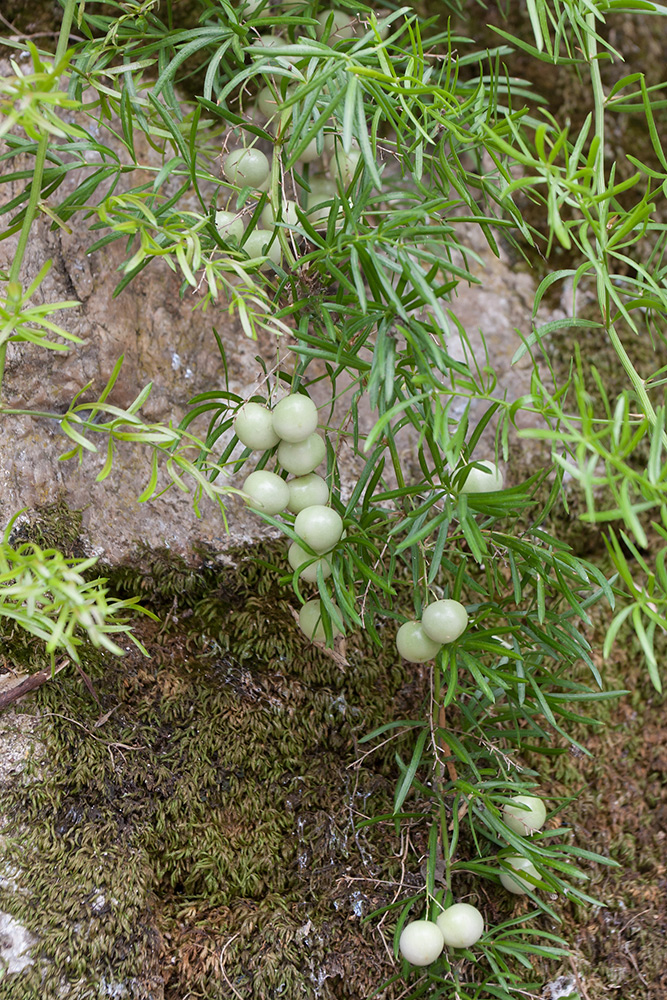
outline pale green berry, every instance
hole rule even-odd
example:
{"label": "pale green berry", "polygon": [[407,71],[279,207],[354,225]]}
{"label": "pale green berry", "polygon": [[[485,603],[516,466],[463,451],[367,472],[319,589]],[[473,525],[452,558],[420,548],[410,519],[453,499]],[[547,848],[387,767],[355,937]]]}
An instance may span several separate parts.
{"label": "pale green berry", "polygon": [[[278,240],[273,238],[273,232],[265,229],[254,229],[247,237],[243,245],[243,249],[248,255],[252,259],[264,256],[268,256],[269,260],[278,265],[281,263],[282,257],[281,249]],[[270,269],[270,263],[267,261],[260,266],[260,270],[266,270]]]}
{"label": "pale green berry", "polygon": [[[333,131],[325,132],[323,136],[323,149],[326,158],[329,158],[333,155],[336,148],[338,136],[339,135],[337,130]],[[340,143],[338,143],[339,147],[340,149]]]}
{"label": "pale green berry", "polygon": [[298,476],[302,476],[312,472],[322,463],[326,456],[326,446],[322,437],[317,433],[312,433],[305,441],[293,443],[288,441],[282,441],[278,447],[277,458],[280,465],[287,471]]}
{"label": "pale green berry", "polygon": [[444,947],[444,939],[442,933],[436,923],[426,920],[416,920],[408,923],[404,926],[399,941],[399,953],[412,965],[422,967],[429,965],[439,957]]}
{"label": "pale green berry", "polygon": [[274,473],[259,469],[248,476],[243,485],[243,491],[248,497],[248,504],[259,511],[274,516],[286,509],[289,500],[289,489],[286,482]]}
{"label": "pale green berry", "polygon": [[544,802],[541,798],[534,796],[520,795],[513,798],[511,802],[503,806],[503,817],[506,824],[512,831],[521,836],[527,836],[542,828],[546,820],[546,807]]}
{"label": "pale green berry", "polygon": [[[307,212],[311,223],[315,229],[325,229],[328,225],[333,206],[332,201],[337,192],[335,181],[318,176],[310,182],[311,192],[308,196],[308,207]],[[340,226],[344,219],[342,207],[338,204],[337,211],[336,225]]]}
{"label": "pale green berry", "polygon": [[266,450],[278,444],[279,439],[273,428],[271,410],[255,402],[247,402],[238,410],[234,419],[234,430],[241,443],[254,450]]}
{"label": "pale green berry", "polygon": [[[299,614],[299,626],[309,639],[318,642],[325,642],[326,635],[322,619],[322,614],[321,601],[318,599],[313,599],[305,603],[301,608]],[[334,637],[341,633],[333,621],[331,624]]]}
{"label": "pale green berry", "polygon": [[445,945],[456,948],[467,948],[473,946],[480,938],[484,932],[484,919],[481,913],[475,906],[465,903],[455,903],[438,916],[436,923],[443,935]]}
{"label": "pale green berry", "polygon": [[441,648],[441,643],[434,641],[427,636],[420,622],[414,621],[409,621],[400,626],[396,636],[396,644],[398,651],[402,658],[410,662],[419,663],[433,659]]}
{"label": "pale green berry", "polygon": [[261,89],[257,95],[257,106],[262,114],[267,118],[270,118],[277,113],[279,105],[283,102],[276,95],[274,90],[267,86]]}
{"label": "pale green berry", "polygon": [[483,467],[483,469],[471,468],[464,482],[459,488],[460,493],[474,494],[492,492],[498,491],[503,489],[503,476],[502,472],[496,464],[491,461],[486,460],[475,463]]}
{"label": "pale green berry", "polygon": [[222,168],[226,180],[240,187],[249,187],[257,189],[262,185],[267,182],[270,174],[270,164],[268,159],[261,150],[251,147],[233,150],[224,157]]}
{"label": "pale green berry", "polygon": [[[500,880],[503,886],[510,892],[514,894],[526,894],[527,891],[535,891],[536,887],[518,874],[514,875],[504,870],[500,872]],[[511,856],[503,859],[517,873],[522,872],[539,880],[539,875],[532,862],[528,859],[521,856]]]}
{"label": "pale green berry", "polygon": [[425,608],[422,615],[422,624],[424,631],[428,637],[435,641],[443,644],[455,641],[466,629],[468,622],[468,615],[464,606],[456,600],[444,599],[432,603]]}
{"label": "pale green berry", "polygon": [[343,521],[339,514],[331,508],[323,505],[312,505],[299,512],[296,516],[294,524],[294,531],[315,553],[322,554],[331,550],[341,538],[343,531]]}
{"label": "pale green berry", "polygon": [[318,505],[326,505],[329,498],[329,488],[324,479],[315,473],[311,473],[288,481],[290,496],[288,510],[295,515],[309,506]]}
{"label": "pale green berry", "polygon": [[316,161],[321,158],[322,153],[318,151],[316,138],[313,138],[301,152],[299,155],[299,161],[303,163],[311,163]]}
{"label": "pale green berry", "polygon": [[[320,558],[313,561],[313,557],[295,541],[289,546],[288,553],[288,560],[293,570],[297,570],[301,567],[304,567],[299,574],[300,578],[309,583],[315,583],[317,580],[318,567],[321,567],[323,578],[327,578],[331,576],[331,565],[328,559],[324,558]],[[303,565],[309,563],[309,565]]]}
{"label": "pale green berry", "polygon": [[267,4],[268,0],[245,0],[242,6],[242,12],[245,17],[249,17],[258,11]]}
{"label": "pale green berry", "polygon": [[331,160],[329,169],[333,177],[339,179],[343,188],[347,189],[351,183],[355,174],[361,155],[360,151],[354,149],[347,153],[340,148]]}
{"label": "pale green berry", "polygon": [[261,217],[262,225],[267,229],[272,229],[277,222],[281,222],[291,228],[298,226],[299,222],[296,210],[297,206],[295,201],[287,199],[281,203],[282,213],[282,217],[279,219],[272,203],[268,201],[262,210]]}
{"label": "pale green berry", "polygon": [[240,214],[223,210],[216,211],[215,222],[216,228],[221,238],[227,240],[234,238],[240,241],[245,231],[245,225]]}
{"label": "pale green berry", "polygon": [[336,186],[334,182],[323,174],[318,174],[309,179],[310,192],[307,195],[309,205],[317,204],[319,201],[331,200],[336,193]]}
{"label": "pale green berry", "polygon": [[334,43],[343,39],[349,39],[355,37],[356,32],[353,20],[343,10],[322,11],[317,17],[318,27],[315,29],[318,40],[324,36],[328,22],[331,19],[330,29],[328,39],[329,43],[333,45]]}
{"label": "pale green berry", "polygon": [[317,429],[318,413],[315,403],[306,395],[299,393],[294,393],[279,401],[273,409],[273,427],[281,439],[293,443],[301,442],[307,439]]}

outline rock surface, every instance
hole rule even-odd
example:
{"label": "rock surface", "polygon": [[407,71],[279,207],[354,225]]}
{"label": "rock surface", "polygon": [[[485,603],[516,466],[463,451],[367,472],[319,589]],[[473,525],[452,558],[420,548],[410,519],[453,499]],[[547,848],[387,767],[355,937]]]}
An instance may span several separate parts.
{"label": "rock surface", "polygon": [[16,974],[24,971],[34,961],[30,953],[37,941],[36,937],[32,934],[9,914],[0,911],[0,969],[4,969],[7,974]]}
{"label": "rock surface", "polygon": [[[264,376],[257,355],[271,368],[289,345],[264,334],[259,341],[249,340],[222,304],[196,311],[197,295],[179,296],[179,278],[165,266],[153,261],[116,299],[112,297],[124,251],[121,240],[88,257],[87,250],[98,234],[89,232],[81,216],[75,216],[71,228],[50,229],[50,220],[42,215],[32,229],[22,275],[24,288],[48,259],[54,266],[33,298],[34,303],[78,300],[79,306],[56,313],[53,320],[84,341],[65,352],[46,351],[29,344],[9,345],[2,398],[6,407],[64,413],[75,395],[92,383],[83,400],[92,399],[101,391],[121,354],[125,365],[108,401],[125,408],[150,380],[154,386],[141,414],[147,422],[179,423],[193,394],[224,387],[224,369],[212,330],[217,328],[227,355],[230,390],[241,396],[252,395]],[[129,557],[139,540],[151,546],[166,546],[190,558],[197,543],[207,543],[219,551],[266,536],[268,529],[235,498],[229,501],[229,535],[215,504],[204,501],[201,520],[194,515],[191,498],[175,489],[142,505],[136,501],[148,481],[150,456],[143,445],[120,446],[111,475],[101,484],[94,480],[103,463],[106,441],[102,439],[98,454],[85,453],[82,463],[57,460],[70,445],[55,419],[6,415],[0,422],[0,515],[5,524],[18,509],[36,507],[62,497],[70,508],[84,508],[83,527],[88,549],[112,563]],[[498,372],[500,389],[515,397],[529,389],[529,364],[509,368],[519,340],[514,328],[530,333],[533,277],[514,270],[506,257],[494,258],[476,227],[465,226],[462,239],[482,257],[481,286],[461,286],[450,308],[470,335],[475,353],[482,354],[477,330],[483,329],[492,365]],[[0,242],[0,268],[10,268],[18,236]],[[81,180],[81,174],[74,170],[52,199],[54,206]],[[0,188],[3,201],[15,197],[24,181],[15,181]],[[140,153],[149,162],[158,163],[158,154],[147,145]],[[363,417],[364,433],[373,425],[373,415],[367,410]],[[4,171],[32,165],[5,160]],[[473,424],[486,407],[478,404],[470,416]],[[325,403],[325,384],[312,394]],[[451,353],[462,358],[462,347],[454,341]],[[239,488],[247,470],[229,484]],[[202,421],[193,429],[204,435],[206,425]]]}

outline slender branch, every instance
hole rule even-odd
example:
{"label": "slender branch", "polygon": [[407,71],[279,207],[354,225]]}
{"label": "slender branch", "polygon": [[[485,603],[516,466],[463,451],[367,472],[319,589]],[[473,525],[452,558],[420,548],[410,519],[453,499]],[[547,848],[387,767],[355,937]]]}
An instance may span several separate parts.
{"label": "slender branch", "polygon": [[[26,250],[30,232],[36,214],[41,191],[45,163],[49,140],[48,134],[42,134],[39,141],[35,157],[34,170],[29,199],[20,234],[17,248],[10,272],[9,282],[18,282]],[[59,33],[55,56],[54,65],[58,66],[65,54],[69,40],[74,13],[77,0],[67,0]],[[0,395],[2,391],[6,356],[7,340],[0,345]]]}
{"label": "slender branch", "polygon": [[[657,422],[657,416],[646,390],[644,381],[634,366],[619,336],[610,320],[610,298],[608,289],[604,282],[604,276],[609,274],[607,255],[607,222],[609,207],[609,200],[602,197],[598,203],[598,227],[597,244],[604,273],[598,272],[597,280],[598,298],[608,335],[625,371],[629,378],[647,417],[654,428]],[[606,99],[602,82],[595,30],[595,15],[590,13],[585,16],[590,32],[588,39],[588,56],[594,101],[595,123],[595,134],[599,143],[595,165],[596,185],[596,195],[602,195],[606,189],[605,162],[605,111]],[[667,447],[667,432],[663,432],[663,442]]]}
{"label": "slender branch", "polygon": [[53,671],[38,671],[23,678],[4,691],[0,693],[0,709],[5,708],[31,691],[35,690],[50,680],[70,663],[69,659],[65,659],[55,667]]}
{"label": "slender branch", "polygon": [[55,56],[55,64],[57,65],[62,59],[66,52],[69,41],[71,28],[73,20],[77,0],[66,0],[62,23],[61,24]]}

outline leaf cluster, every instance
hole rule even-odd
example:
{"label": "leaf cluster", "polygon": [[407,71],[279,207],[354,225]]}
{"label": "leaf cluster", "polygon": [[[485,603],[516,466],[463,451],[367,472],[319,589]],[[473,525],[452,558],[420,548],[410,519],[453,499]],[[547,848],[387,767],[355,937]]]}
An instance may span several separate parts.
{"label": "leaf cluster", "polygon": [[74,662],[79,662],[79,649],[85,638],[95,646],[118,656],[124,655],[124,651],[112,637],[121,635],[143,650],[143,646],[132,632],[131,619],[137,614],[154,615],[139,604],[137,598],[121,599],[110,597],[105,578],[91,576],[88,571],[97,563],[96,557],[85,559],[66,559],[57,549],[43,549],[33,541],[12,545],[12,532],[21,511],[7,525],[0,548],[0,619],[19,627],[43,641],[53,663],[57,652],[65,652]]}

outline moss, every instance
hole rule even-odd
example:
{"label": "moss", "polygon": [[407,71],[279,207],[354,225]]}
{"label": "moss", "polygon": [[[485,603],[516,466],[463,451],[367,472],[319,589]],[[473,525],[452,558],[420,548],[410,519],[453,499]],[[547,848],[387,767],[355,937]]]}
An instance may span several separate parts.
{"label": "moss", "polygon": [[[402,845],[390,822],[359,829],[352,824],[365,816],[390,813],[395,779],[394,751],[408,752],[400,742],[383,747],[354,769],[357,736],[386,721],[421,712],[426,676],[422,669],[398,665],[391,649],[372,649],[363,636],[347,641],[347,668],[303,641],[293,623],[289,594],[270,567],[275,551],[264,546],[234,566],[222,566],[209,557],[195,570],[163,553],[148,553],[112,575],[117,590],[144,593],[163,614],[163,624],[138,623],[152,659],[130,652],[122,661],[91,654],[84,663],[101,705],[97,705],[76,674],[63,675],[37,695],[50,765],[35,757],[17,781],[0,789],[0,811],[10,819],[6,861],[19,870],[19,893],[0,888],[0,904],[40,935],[40,961],[16,981],[17,1000],[92,997],[123,987],[128,998],[180,1000],[187,995],[215,998],[315,997],[325,999],[369,997],[392,973],[377,920],[365,924],[362,917],[391,901],[397,889],[403,898],[424,885],[418,861],[427,851],[427,824],[415,818],[410,829],[411,852],[404,868]],[[624,1000],[647,996],[624,948],[629,947],[641,970],[660,980],[666,957],[651,929],[658,901],[660,829],[651,823],[651,809],[664,809],[661,745],[654,741],[634,784],[627,778],[644,753],[641,733],[660,733],[660,706],[644,681],[621,704],[600,702],[597,713],[606,726],[602,734],[575,733],[594,756],[557,755],[548,772],[542,757],[538,761],[549,800],[580,792],[566,813],[574,822],[577,843],[621,860],[623,869],[591,869],[591,893],[610,904],[604,911],[558,902],[590,1000],[601,1000],[623,973]],[[490,925],[528,911],[525,901],[492,892],[463,872],[457,877],[458,894],[477,893]],[[630,644],[622,645],[609,683],[641,676]],[[643,801],[635,824],[626,822],[629,802]],[[475,852],[463,828],[458,856]],[[604,620],[600,616],[592,642],[599,649]],[[553,965],[539,969],[544,981],[555,978]],[[611,808],[610,786],[621,799]]]}
{"label": "moss", "polygon": [[71,509],[62,497],[50,504],[39,506],[27,512],[26,517],[15,524],[11,539],[13,546],[23,542],[32,542],[44,549],[56,548],[68,558],[84,558],[85,552],[81,537],[83,511],[79,509]]}
{"label": "moss", "polygon": [[[625,1000],[659,1000],[667,986],[667,943],[661,929],[665,873],[665,823],[667,819],[667,797],[664,708],[666,700],[651,687],[638,645],[626,629],[620,636],[609,662],[600,664],[607,689],[629,688],[628,694],[616,700],[598,702],[592,713],[602,725],[596,733],[580,725],[571,727],[571,733],[587,750],[555,757],[549,772],[544,774],[544,791],[552,803],[568,802],[558,822],[572,826],[574,843],[609,858],[617,867],[584,865],[590,880],[584,891],[604,904],[597,908],[560,901],[557,908],[567,926],[573,961],[584,982],[589,1000],[599,1000],[618,990]],[[593,613],[594,623],[589,638],[594,649],[601,649],[609,622],[602,605]],[[560,972],[571,973],[571,965],[565,962]]]}
{"label": "moss", "polygon": [[[391,808],[390,758],[378,753],[373,768],[359,780],[347,770],[357,726],[368,729],[422,695],[392,658],[349,647],[347,669],[305,643],[295,629],[289,604],[261,560],[236,569],[189,571],[177,563],[164,577],[166,594],[155,594],[157,604],[177,595],[192,613],[184,617],[180,602],[166,627],[139,625],[153,659],[132,653],[120,661],[94,655],[84,664],[102,706],[98,707],[76,675],[62,676],[37,695],[45,739],[55,765],[44,774],[36,763],[0,795],[3,816],[21,816],[20,827],[9,823],[8,858],[20,871],[20,893],[0,889],[0,904],[40,934],[40,962],[21,978],[21,999],[57,997],[64,976],[72,997],[87,996],[98,982],[123,983],[133,997],[146,995],[146,981],[163,977],[166,997],[227,995],[219,954],[229,941],[222,967],[253,996],[366,996],[388,973],[386,958],[357,914],[390,899],[392,890],[374,887],[375,877],[394,876],[395,835],[386,831],[354,835],[350,819],[369,797],[382,812]],[[360,854],[374,858],[372,881],[362,887],[346,878],[364,868]],[[259,577],[270,582],[270,594],[256,595]],[[134,586],[143,582],[128,571],[123,578]],[[112,711],[98,729],[95,720]],[[359,965],[360,948],[368,958]]]}

